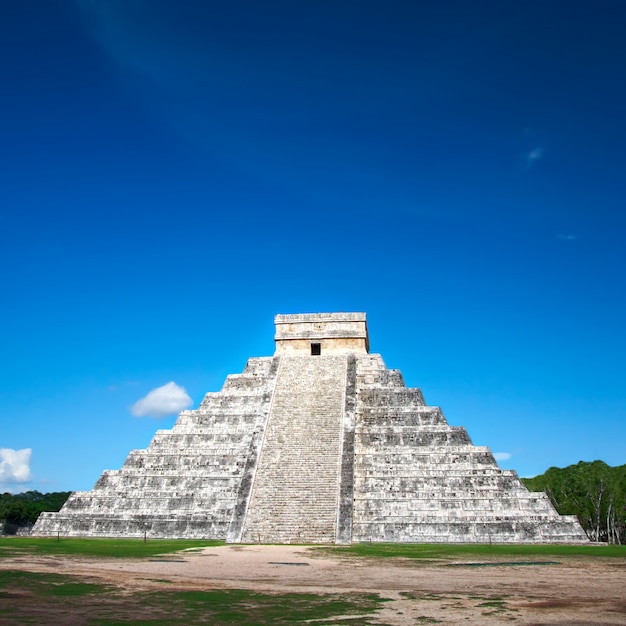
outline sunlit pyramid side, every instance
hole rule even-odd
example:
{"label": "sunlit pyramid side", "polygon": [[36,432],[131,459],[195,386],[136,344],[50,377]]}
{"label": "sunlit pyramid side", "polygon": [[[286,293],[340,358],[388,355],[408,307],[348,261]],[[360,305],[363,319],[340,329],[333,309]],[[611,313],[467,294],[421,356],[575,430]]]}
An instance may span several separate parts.
{"label": "sunlit pyramid side", "polygon": [[419,389],[405,387],[400,371],[387,369],[380,355],[370,354],[366,316],[362,313],[276,315],[275,353],[272,357],[250,358],[242,374],[229,375],[221,391],[208,393],[196,410],[183,411],[172,429],[158,431],[146,450],[132,450],[120,471],[106,470],[90,492],[74,492],[59,513],[43,513],[32,530],[35,535],[188,538],[214,538],[236,543],[463,542],[538,543],[579,543],[589,541],[574,516],[559,516],[544,493],[529,493],[514,471],[500,469],[488,447],[473,445],[464,427],[451,427],[438,407],[427,406]]}

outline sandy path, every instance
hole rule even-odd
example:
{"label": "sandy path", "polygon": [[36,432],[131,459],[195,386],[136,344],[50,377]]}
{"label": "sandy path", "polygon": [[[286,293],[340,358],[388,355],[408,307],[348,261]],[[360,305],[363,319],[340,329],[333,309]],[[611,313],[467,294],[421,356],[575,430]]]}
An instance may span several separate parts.
{"label": "sandy path", "polygon": [[626,624],[626,561],[622,559],[592,558],[559,558],[556,565],[506,565],[475,567],[461,561],[457,567],[442,563],[425,565],[408,559],[376,560],[333,556],[301,546],[219,546],[146,560],[42,558],[36,560],[2,559],[0,566],[94,577],[130,588],[177,588],[196,589],[241,588],[273,593],[288,591],[324,593],[375,592],[390,600],[378,614],[382,623],[400,626],[429,623],[482,625],[487,624]]}

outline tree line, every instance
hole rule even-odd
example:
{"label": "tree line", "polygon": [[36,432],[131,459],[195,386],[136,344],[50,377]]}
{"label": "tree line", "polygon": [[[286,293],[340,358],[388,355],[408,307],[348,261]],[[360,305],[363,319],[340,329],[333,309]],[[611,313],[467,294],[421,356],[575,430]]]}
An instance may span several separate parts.
{"label": "tree line", "polygon": [[601,461],[597,460],[592,462],[582,462],[563,468],[550,467],[545,473],[535,477],[521,479],[530,491],[545,491],[558,512],[567,515],[576,515],[588,537],[591,541],[618,544],[626,544],[626,465],[611,467]]}
{"label": "tree line", "polygon": [[0,495],[0,533],[7,535],[14,535],[21,529],[28,529],[33,525],[41,512],[46,511],[59,511],[72,492],[55,492],[43,494],[37,491],[29,491],[17,494],[4,493]]}

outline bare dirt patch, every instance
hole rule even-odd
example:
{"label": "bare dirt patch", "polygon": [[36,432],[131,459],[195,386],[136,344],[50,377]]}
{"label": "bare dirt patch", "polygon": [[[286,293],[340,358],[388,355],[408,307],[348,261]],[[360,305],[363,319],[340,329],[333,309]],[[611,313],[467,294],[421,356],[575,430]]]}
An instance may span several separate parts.
{"label": "bare dirt patch", "polygon": [[351,623],[376,623],[400,626],[419,624],[547,624],[600,624],[626,625],[626,604],[623,599],[626,586],[626,570],[623,559],[608,558],[566,557],[547,563],[490,559],[489,564],[458,560],[453,563],[394,558],[372,559],[331,555],[318,549],[299,546],[255,546],[211,547],[143,560],[128,560],[67,557],[7,558],[0,561],[0,569],[62,574],[121,588],[128,594],[154,590],[191,591],[240,589],[273,594],[298,593],[329,594],[377,594],[388,601],[381,604],[374,618],[359,622],[357,616]]}

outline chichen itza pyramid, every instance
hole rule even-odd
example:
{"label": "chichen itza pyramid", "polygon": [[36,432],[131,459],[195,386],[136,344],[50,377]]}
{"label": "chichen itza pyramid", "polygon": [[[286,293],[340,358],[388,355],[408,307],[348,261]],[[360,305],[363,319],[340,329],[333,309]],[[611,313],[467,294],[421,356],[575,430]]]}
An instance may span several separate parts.
{"label": "chichen itza pyramid", "polygon": [[529,493],[514,471],[499,469],[489,448],[473,445],[464,427],[450,427],[439,408],[426,405],[419,389],[405,387],[400,371],[387,369],[380,355],[370,354],[366,316],[362,313],[276,315],[276,350],[273,357],[250,358],[242,374],[229,375],[221,391],[207,393],[198,409],[182,412],[171,430],[158,430],[146,450],[132,450],[120,471],[106,470],[90,492],[74,492],[59,513],[42,513],[33,530],[34,535],[215,538],[230,542],[299,543],[406,542],[580,543],[588,540],[574,516],[559,516],[544,493]]}

